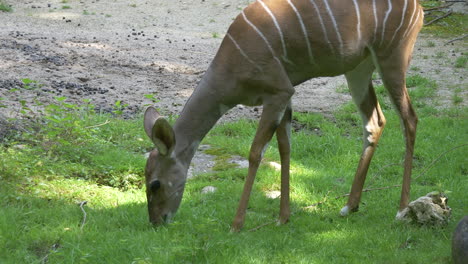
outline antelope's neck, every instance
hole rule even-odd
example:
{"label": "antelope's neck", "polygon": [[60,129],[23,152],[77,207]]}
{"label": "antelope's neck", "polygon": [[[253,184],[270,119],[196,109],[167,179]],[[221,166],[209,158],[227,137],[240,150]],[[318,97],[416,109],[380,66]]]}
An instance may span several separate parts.
{"label": "antelope's neck", "polygon": [[213,74],[209,68],[208,70],[193,93],[188,100],[183,109],[179,117],[174,125],[174,129],[176,138],[176,145],[175,154],[178,160],[188,169],[191,161],[200,143],[205,136],[225,112],[231,108],[221,104],[221,98],[212,87],[214,85],[212,76]]}

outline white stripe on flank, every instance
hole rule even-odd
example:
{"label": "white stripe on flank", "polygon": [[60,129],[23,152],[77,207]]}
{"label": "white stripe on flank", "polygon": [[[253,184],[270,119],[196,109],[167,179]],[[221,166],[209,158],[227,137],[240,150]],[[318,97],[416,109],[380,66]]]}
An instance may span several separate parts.
{"label": "white stripe on flank", "polygon": [[315,9],[317,15],[319,19],[320,24],[325,38],[325,40],[328,44],[332,52],[334,53],[334,49],[330,41],[329,40],[327,31],[323,21],[323,19],[319,11],[318,7],[315,2],[314,0],[309,0],[313,5]]}
{"label": "white stripe on flank", "polygon": [[282,45],[283,51],[283,55],[286,59],[287,57],[287,52],[283,34],[278,22],[271,10],[268,7],[262,0],[257,1],[259,2],[272,19],[275,26],[279,34]]}
{"label": "white stripe on flank", "polygon": [[330,8],[330,7],[327,0],[323,0],[326,6],[327,11],[331,19],[335,30],[337,34],[338,42],[339,40],[340,50],[340,54],[343,55],[343,42],[340,33],[339,33],[337,24],[331,9]]}
{"label": "white stripe on flank", "polygon": [[392,10],[392,5],[391,0],[388,0],[388,3],[389,7],[387,11],[386,12],[385,17],[383,23],[381,39],[380,44],[381,46],[384,39],[386,23],[390,13]]}
{"label": "white stripe on flank", "polygon": [[408,0],[405,0],[404,2],[404,6],[403,8],[401,21],[398,27],[395,31],[392,38],[391,39],[388,45],[389,46],[391,45],[397,34],[403,25],[405,18],[407,8],[408,4]]}
{"label": "white stripe on flank", "polygon": [[250,63],[256,67],[257,69],[261,70],[261,68],[252,60],[248,57],[248,56],[239,45],[235,40],[230,34],[231,33],[227,33],[226,36],[228,36],[228,37],[239,51],[244,58]]}
{"label": "white stripe on flank", "polygon": [[417,3],[418,5],[417,0],[414,0],[413,11],[412,15],[405,31],[405,33],[404,33],[402,38],[405,38],[408,33],[411,26],[414,22],[414,17],[418,8]]}
{"label": "white stripe on flank", "polygon": [[[415,24],[418,24],[420,15],[422,15],[420,14],[424,12],[423,11],[420,7],[419,9],[418,7],[419,11],[414,22],[411,26],[409,30],[407,31],[407,35],[408,35],[412,32],[413,28],[417,25]],[[403,36],[403,38],[405,38],[408,36]]]}
{"label": "white stripe on flank", "polygon": [[308,51],[309,59],[312,64],[313,60],[313,59],[311,47],[308,35],[303,21],[301,16],[299,12],[292,2],[289,0],[287,0],[287,1],[294,11],[295,12],[301,26],[301,28],[305,38]]}
{"label": "white stripe on flank", "polygon": [[267,46],[273,57],[276,57],[275,53],[269,42],[261,31],[250,21],[249,21],[244,12],[245,11],[242,11],[242,15],[247,24],[253,28],[256,32],[264,41]]}
{"label": "white stripe on flank", "polygon": [[361,41],[361,24],[360,17],[359,6],[356,0],[353,0],[353,1],[355,8],[357,19],[357,28],[358,38],[357,45],[359,45]]}
{"label": "white stripe on flank", "polygon": [[373,0],[373,10],[375,25],[374,31],[373,42],[375,41],[377,35],[378,21],[376,5],[376,0]]}

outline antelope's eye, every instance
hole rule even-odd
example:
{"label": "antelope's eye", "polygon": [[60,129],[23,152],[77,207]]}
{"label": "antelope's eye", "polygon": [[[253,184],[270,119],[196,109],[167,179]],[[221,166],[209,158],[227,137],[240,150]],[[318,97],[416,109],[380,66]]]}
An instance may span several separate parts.
{"label": "antelope's eye", "polygon": [[153,192],[157,191],[159,189],[161,185],[159,180],[157,180],[153,181],[150,185],[150,190]]}

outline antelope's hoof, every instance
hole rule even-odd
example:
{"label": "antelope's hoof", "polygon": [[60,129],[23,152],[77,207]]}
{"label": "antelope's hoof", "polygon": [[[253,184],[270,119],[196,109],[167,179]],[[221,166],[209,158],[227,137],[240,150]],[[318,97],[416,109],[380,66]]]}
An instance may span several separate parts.
{"label": "antelope's hoof", "polygon": [[243,222],[240,222],[234,221],[232,225],[230,231],[233,233],[237,233],[241,231],[239,230],[241,230],[243,226]]}
{"label": "antelope's hoof", "polygon": [[400,221],[405,221],[405,219],[409,211],[409,210],[408,206],[407,208],[398,211],[395,217],[395,220]]}
{"label": "antelope's hoof", "polygon": [[277,222],[277,225],[283,225],[287,223],[288,221],[289,223],[289,217],[283,218],[280,217]]}
{"label": "antelope's hoof", "polygon": [[350,213],[357,212],[359,208],[359,206],[356,207],[351,209],[348,205],[344,206],[340,211],[340,215],[344,217],[349,215]]}

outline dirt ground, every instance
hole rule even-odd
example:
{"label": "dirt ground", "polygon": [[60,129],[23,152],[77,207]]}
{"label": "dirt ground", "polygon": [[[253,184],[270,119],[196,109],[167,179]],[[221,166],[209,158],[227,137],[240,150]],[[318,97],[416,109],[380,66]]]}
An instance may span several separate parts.
{"label": "dirt ground", "polygon": [[[45,103],[51,102],[54,96],[65,96],[69,102],[77,103],[85,99],[92,99],[97,108],[106,111],[111,111],[115,102],[119,100],[128,105],[125,111],[127,117],[142,110],[152,102],[144,94],[153,94],[161,101],[156,105],[166,114],[177,114],[194,89],[213,57],[229,25],[241,9],[253,1],[243,0],[154,0],[6,0],[14,8],[11,13],[0,12],[0,97],[4,99],[0,103],[7,107],[0,110],[4,116],[15,116],[19,112],[21,99],[31,104],[34,100]],[[458,41],[451,45],[444,45],[445,41],[422,35],[418,40],[410,73],[417,73],[437,81],[439,88],[438,101],[441,107],[451,102],[454,92],[458,87],[458,95],[464,98],[462,105],[467,103],[466,70],[454,67],[455,59],[465,52],[466,42]],[[297,111],[303,111],[329,113],[341,104],[350,100],[350,95],[337,91],[345,85],[344,77],[330,78],[316,78],[297,87],[292,106]],[[242,117],[257,117],[262,110],[239,106],[226,115],[223,120],[230,120]],[[22,78],[38,82],[26,86],[22,83]]]}

